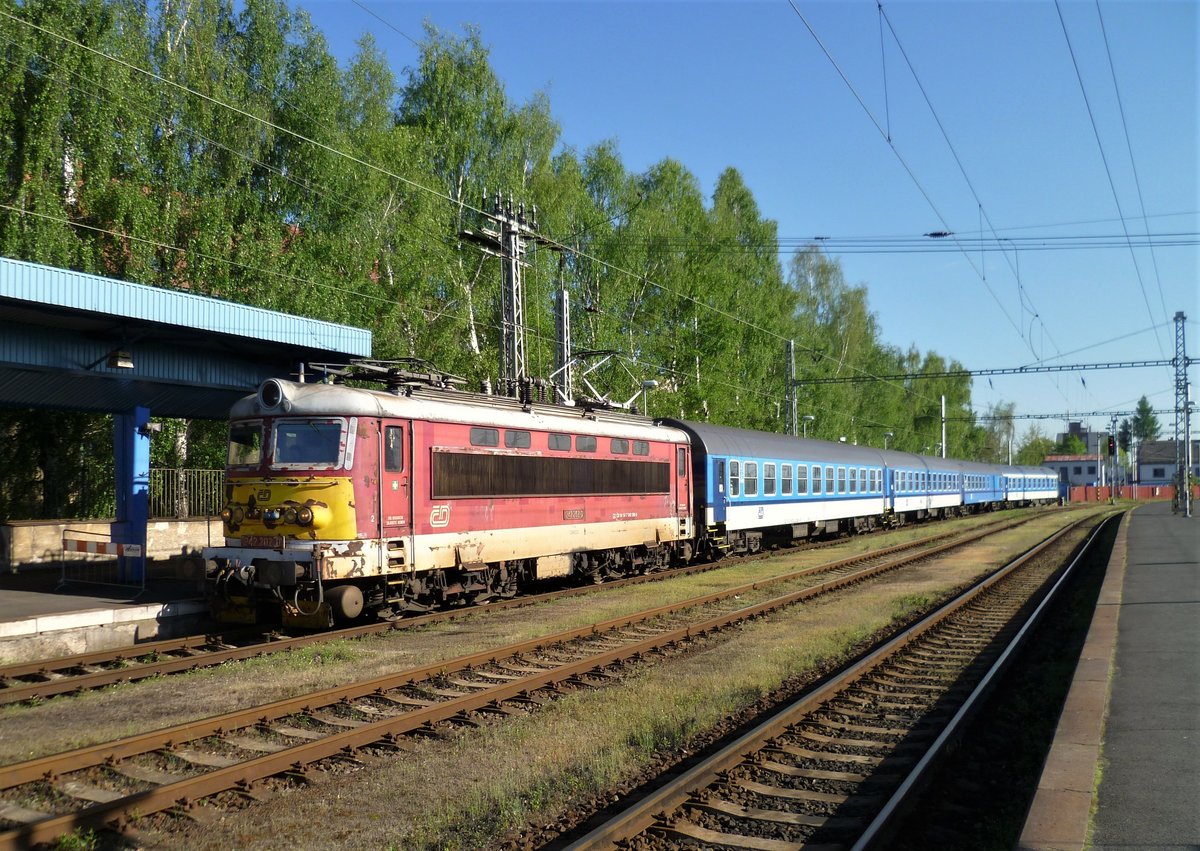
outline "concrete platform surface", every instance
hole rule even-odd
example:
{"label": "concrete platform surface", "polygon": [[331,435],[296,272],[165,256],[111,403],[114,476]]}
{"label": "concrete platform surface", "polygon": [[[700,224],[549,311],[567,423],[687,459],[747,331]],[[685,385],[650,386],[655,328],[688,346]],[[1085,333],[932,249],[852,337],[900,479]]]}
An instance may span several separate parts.
{"label": "concrete platform surface", "polygon": [[1167,503],[1153,503],[1138,508],[1122,522],[1076,674],[1018,848],[1041,851],[1073,849],[1200,849],[1200,519],[1175,516]]}
{"label": "concrete platform surface", "polygon": [[156,574],[152,566],[145,588],[72,582],[61,584],[61,571],[48,568],[0,574],[0,664],[42,657],[59,656],[164,637],[176,628],[185,631],[208,613],[197,582]]}

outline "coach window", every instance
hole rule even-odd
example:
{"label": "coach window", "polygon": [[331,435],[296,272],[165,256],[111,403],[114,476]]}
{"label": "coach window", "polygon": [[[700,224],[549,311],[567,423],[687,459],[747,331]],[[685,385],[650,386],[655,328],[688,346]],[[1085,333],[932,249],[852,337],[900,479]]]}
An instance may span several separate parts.
{"label": "coach window", "polygon": [[571,439],[570,435],[557,433],[552,433],[548,435],[548,448],[552,450],[561,451],[569,451],[571,448]]}
{"label": "coach window", "polygon": [[399,472],[403,470],[403,428],[398,426],[386,426],[385,431],[385,472]]}
{"label": "coach window", "polygon": [[593,453],[597,451],[597,439],[595,436],[577,435],[575,442],[576,450],[582,452],[588,452]]}
{"label": "coach window", "polygon": [[729,461],[729,496],[734,497],[739,496],[740,490],[739,465],[739,461]]}
{"label": "coach window", "polygon": [[634,440],[632,443],[633,454],[636,455],[645,456],[649,455],[649,444],[645,441]]}
{"label": "coach window", "polygon": [[751,462],[747,461],[744,465],[743,487],[743,491],[746,496],[756,496],[758,493],[758,467],[757,462]]}
{"label": "coach window", "polygon": [[850,468],[848,472],[849,478],[849,493],[857,493],[857,484],[856,471],[854,468]]}
{"label": "coach window", "polygon": [[504,438],[506,448],[520,448],[527,449],[531,447],[531,434],[527,431],[506,430]]}
{"label": "coach window", "polygon": [[763,465],[764,475],[764,485],[763,492],[764,496],[774,496],[776,489],[776,464],[772,463],[766,463]]}
{"label": "coach window", "polygon": [[844,495],[847,491],[846,472],[846,468],[839,467],[837,470],[837,492]]}
{"label": "coach window", "polygon": [[782,482],[781,486],[783,495],[787,496],[792,494],[792,465],[787,464],[782,466]]}
{"label": "coach window", "polygon": [[629,442],[627,439],[617,438],[613,438],[610,442],[610,452],[613,454],[628,454],[629,450]]}
{"label": "coach window", "polygon": [[831,466],[825,468],[825,490],[826,494],[831,494],[835,493],[835,468]]}
{"label": "coach window", "polygon": [[798,465],[796,469],[796,491],[797,495],[806,495],[808,492],[808,469],[807,465]]}
{"label": "coach window", "polygon": [[812,468],[812,492],[815,496],[821,494],[822,490],[822,469],[819,465]]}

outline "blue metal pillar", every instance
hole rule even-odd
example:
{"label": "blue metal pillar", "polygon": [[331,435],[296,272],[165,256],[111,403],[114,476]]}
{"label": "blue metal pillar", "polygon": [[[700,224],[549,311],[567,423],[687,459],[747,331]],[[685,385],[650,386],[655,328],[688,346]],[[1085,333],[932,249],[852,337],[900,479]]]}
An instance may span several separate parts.
{"label": "blue metal pillar", "polygon": [[142,546],[141,555],[118,557],[119,580],[139,582],[144,580],[149,487],[150,449],[149,409],[138,405],[128,412],[114,415],[114,428],[113,432],[116,487],[116,518],[111,527],[112,542]]}

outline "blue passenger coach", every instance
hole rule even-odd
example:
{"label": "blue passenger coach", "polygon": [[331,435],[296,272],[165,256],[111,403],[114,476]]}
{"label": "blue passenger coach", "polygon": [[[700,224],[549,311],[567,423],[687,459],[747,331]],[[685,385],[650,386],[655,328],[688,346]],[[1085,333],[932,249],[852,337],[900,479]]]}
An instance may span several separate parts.
{"label": "blue passenger coach", "polygon": [[767,540],[791,541],[824,533],[865,531],[882,524],[889,525],[1008,506],[1047,503],[1058,498],[1055,472],[1045,468],[1003,466],[927,456],[665,418],[661,423],[686,432],[691,440],[696,502],[699,547],[715,557],[728,552],[757,552]]}
{"label": "blue passenger coach", "polygon": [[764,535],[794,539],[853,526],[854,530],[872,529],[885,513],[884,477],[885,465],[880,451],[870,448],[684,421],[663,420],[664,424],[681,429],[692,437],[694,470],[700,498],[696,522],[705,522],[711,537],[720,537],[731,550],[754,552],[761,548]]}

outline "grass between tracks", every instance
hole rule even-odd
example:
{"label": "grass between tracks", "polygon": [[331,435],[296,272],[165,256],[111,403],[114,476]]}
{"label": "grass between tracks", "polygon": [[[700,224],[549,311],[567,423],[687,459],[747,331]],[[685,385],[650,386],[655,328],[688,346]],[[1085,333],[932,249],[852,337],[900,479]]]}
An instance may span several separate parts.
{"label": "grass between tracks", "polygon": [[[457,849],[500,847],[525,825],[553,825],[581,802],[602,800],[633,781],[665,755],[679,757],[704,744],[707,732],[740,715],[787,682],[833,664],[885,626],[908,615],[984,571],[978,554],[971,559],[951,557],[897,573],[851,594],[816,601],[697,644],[692,651],[662,663],[648,664],[608,688],[579,691],[556,701],[532,715],[449,733],[449,741],[415,741],[407,754],[308,787],[292,789],[265,804],[223,818],[218,824],[170,837],[171,847],[200,849],[298,847]],[[1006,542],[988,543],[989,562],[999,563],[1056,524],[1037,521],[1020,533],[1005,533]]]}
{"label": "grass between tracks", "polygon": [[[357,641],[333,640],[293,651],[131,684],[115,686],[73,697],[55,697],[34,705],[0,707],[0,765],[89,745],[405,669],[574,628],[842,558],[850,554],[959,529],[966,530],[999,519],[1000,515],[982,515],[943,523],[915,525],[884,534],[845,539],[834,546],[751,561],[732,559],[709,572],[618,589],[598,589],[598,593],[505,610],[469,609],[456,620]],[[1025,512],[1008,512],[1002,517],[1020,517]]]}

